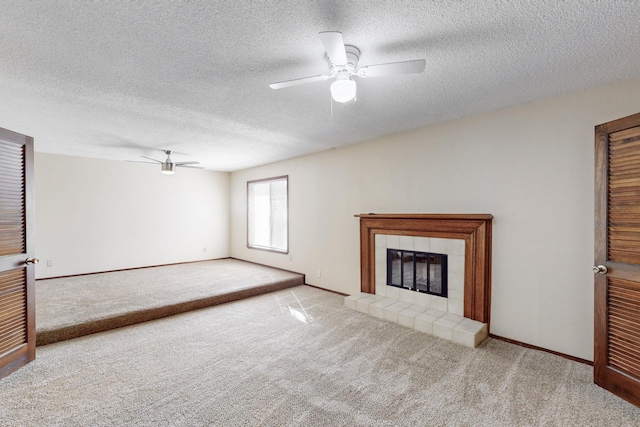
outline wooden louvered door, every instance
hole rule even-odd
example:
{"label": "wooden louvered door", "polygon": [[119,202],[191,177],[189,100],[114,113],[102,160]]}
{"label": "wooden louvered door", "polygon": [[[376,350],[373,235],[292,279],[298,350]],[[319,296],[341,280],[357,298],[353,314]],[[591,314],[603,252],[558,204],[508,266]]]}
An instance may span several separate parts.
{"label": "wooden louvered door", "polygon": [[30,257],[34,250],[33,224],[34,218],[33,165],[33,139],[29,137],[0,128],[0,379],[35,359],[35,296],[34,289],[35,275],[33,263],[38,261]]}
{"label": "wooden louvered door", "polygon": [[604,124],[596,127],[595,150],[596,165],[595,170],[595,326],[594,375],[595,383],[640,407],[640,114],[629,117]]}

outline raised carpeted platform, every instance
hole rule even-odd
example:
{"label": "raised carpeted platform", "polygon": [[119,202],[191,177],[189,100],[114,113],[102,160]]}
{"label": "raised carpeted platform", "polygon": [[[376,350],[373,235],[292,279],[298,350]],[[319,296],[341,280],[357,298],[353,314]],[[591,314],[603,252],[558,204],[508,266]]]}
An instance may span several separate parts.
{"label": "raised carpeted platform", "polygon": [[229,302],[304,284],[304,275],[233,259],[215,260],[53,279],[37,280],[36,285],[36,344],[40,346],[117,328]]}

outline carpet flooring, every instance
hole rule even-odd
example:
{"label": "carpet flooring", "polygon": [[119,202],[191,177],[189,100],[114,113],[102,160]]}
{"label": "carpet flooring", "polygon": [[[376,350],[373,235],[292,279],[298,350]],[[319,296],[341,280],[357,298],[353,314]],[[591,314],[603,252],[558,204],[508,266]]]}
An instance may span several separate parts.
{"label": "carpet flooring", "polygon": [[285,288],[304,284],[304,275],[294,273],[233,259],[214,260],[53,279],[36,281],[36,342],[38,346],[138,323],[253,296]]}
{"label": "carpet flooring", "polygon": [[242,300],[37,348],[37,360],[0,381],[0,426],[27,426],[640,426],[640,410],[592,383],[593,367],[546,353],[490,339],[474,350],[345,308],[341,296],[304,285]]}

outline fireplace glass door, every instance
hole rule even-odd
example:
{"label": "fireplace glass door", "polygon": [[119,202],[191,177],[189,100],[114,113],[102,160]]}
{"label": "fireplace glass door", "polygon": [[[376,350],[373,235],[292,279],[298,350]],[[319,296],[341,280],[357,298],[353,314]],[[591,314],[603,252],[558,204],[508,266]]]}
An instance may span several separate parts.
{"label": "fireplace glass door", "polygon": [[387,285],[401,288],[435,295],[443,297],[447,297],[447,255],[443,254],[409,251],[394,249],[387,249]]}

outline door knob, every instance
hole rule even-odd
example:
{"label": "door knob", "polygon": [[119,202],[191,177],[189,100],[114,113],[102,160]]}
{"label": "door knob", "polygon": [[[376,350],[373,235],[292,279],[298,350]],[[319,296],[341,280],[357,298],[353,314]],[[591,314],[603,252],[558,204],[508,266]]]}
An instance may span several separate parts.
{"label": "door knob", "polygon": [[36,264],[40,261],[39,260],[38,258],[27,258],[24,263],[27,265],[31,265]]}
{"label": "door knob", "polygon": [[606,274],[608,271],[607,267],[603,265],[593,266],[593,272],[599,274]]}

